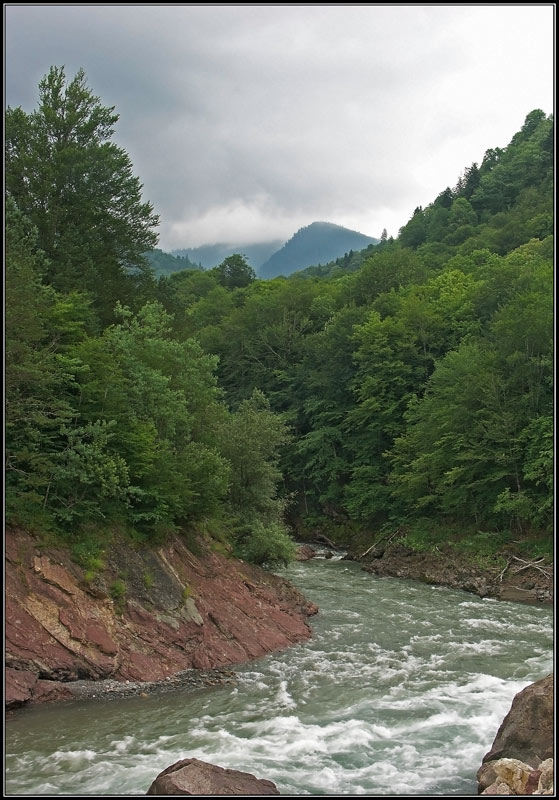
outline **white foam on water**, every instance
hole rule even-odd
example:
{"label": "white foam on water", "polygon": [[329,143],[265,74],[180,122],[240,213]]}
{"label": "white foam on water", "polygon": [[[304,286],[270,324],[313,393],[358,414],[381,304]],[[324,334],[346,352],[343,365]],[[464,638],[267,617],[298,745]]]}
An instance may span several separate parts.
{"label": "white foam on water", "polygon": [[470,628],[497,631],[505,631],[510,635],[516,626],[522,632],[532,631],[537,632],[543,631],[540,625],[532,625],[519,621],[515,626],[509,619],[505,620],[500,620],[493,618],[473,618],[471,617],[467,619],[467,624]]}
{"label": "white foam on water", "polygon": [[88,749],[84,750],[59,750],[54,753],[51,758],[56,762],[65,764],[68,763],[74,768],[78,768],[85,763],[93,761],[98,755],[96,751]]}
{"label": "white foam on water", "polygon": [[283,680],[280,684],[275,700],[278,705],[290,708],[294,708],[297,704],[287,690],[287,681]]}
{"label": "white foam on water", "polygon": [[128,752],[135,747],[137,742],[136,737],[128,735],[123,737],[123,739],[111,741],[111,746],[118,752],[123,753]]}
{"label": "white foam on water", "polygon": [[454,655],[459,654],[473,654],[495,655],[504,652],[506,649],[506,644],[495,640],[485,640],[481,642],[456,641],[448,642],[448,646],[452,648]]}

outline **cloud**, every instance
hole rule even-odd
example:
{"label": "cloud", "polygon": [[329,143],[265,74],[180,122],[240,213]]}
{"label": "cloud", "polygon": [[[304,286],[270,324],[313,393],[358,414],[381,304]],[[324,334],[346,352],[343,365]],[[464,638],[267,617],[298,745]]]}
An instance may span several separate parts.
{"label": "cloud", "polygon": [[301,226],[320,218],[378,235],[384,226],[394,235],[417,205],[428,203],[489,147],[506,145],[529,111],[539,106],[549,113],[553,98],[553,11],[552,7],[397,6],[226,6],[7,6],[6,11],[6,92],[9,103],[31,109],[36,103],[36,83],[52,64],[65,64],[69,76],[83,65],[93,91],[122,115],[114,138],[129,152],[146,194],[161,216],[161,247],[195,246],[209,241],[287,238]]}

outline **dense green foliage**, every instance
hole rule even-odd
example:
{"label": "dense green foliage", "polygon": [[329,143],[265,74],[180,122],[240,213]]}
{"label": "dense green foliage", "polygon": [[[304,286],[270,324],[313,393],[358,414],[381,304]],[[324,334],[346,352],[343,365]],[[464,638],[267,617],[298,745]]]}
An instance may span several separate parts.
{"label": "dense green foliage", "polygon": [[[292,550],[282,518],[283,504],[276,496],[278,450],[287,439],[287,427],[259,395],[231,414],[215,381],[216,357],[205,353],[196,339],[173,334],[174,319],[156,298],[156,284],[149,274],[143,283],[126,273],[125,267],[145,268],[142,253],[154,240],[149,229],[154,222],[149,206],[138,202],[139,183],[131,174],[127,157],[112,145],[102,145],[116,116],[101,107],[86,88],[83,73],[65,86],[63,70],[53,69],[41,85],[42,106],[29,117],[19,109],[8,112],[9,137],[6,268],[6,495],[7,521],[69,536],[81,556],[92,529],[117,525],[149,542],[176,528],[206,527],[222,538],[227,536],[238,552],[264,564],[288,560]],[[200,292],[201,285],[220,293],[254,280],[254,273],[241,256],[233,256],[210,275],[197,271],[175,273],[192,277],[191,291]],[[105,206],[103,225],[114,224],[112,238],[101,244],[93,233],[101,214],[96,197],[101,179],[119,188],[112,207]],[[43,166],[52,170],[56,186],[60,175],[61,195],[33,182],[46,151],[52,156]],[[43,140],[41,127],[46,120],[54,133]],[[50,221],[58,215],[65,223],[59,232]],[[76,115],[67,132],[64,126],[71,113]],[[24,130],[25,144],[15,141]],[[75,179],[71,188],[66,165]],[[188,294],[175,296],[185,305]],[[176,288],[188,288],[179,278]],[[42,150],[53,139],[51,151]]]}
{"label": "dense green foliage", "polygon": [[168,275],[177,271],[203,269],[202,265],[194,263],[186,256],[176,256],[165,252],[157,248],[147,252],[145,256],[153,271],[156,277]]}
{"label": "dense green foliage", "polygon": [[55,68],[41,84],[41,107],[31,115],[10,108],[7,117],[6,340],[6,503],[8,520],[78,538],[97,528],[118,525],[150,541],[173,529],[202,529],[231,543],[238,554],[259,563],[282,562],[293,554],[284,519],[300,525],[333,524],[349,538],[400,528],[419,549],[459,533],[466,552],[492,553],[496,545],[514,544],[525,552],[547,552],[551,546],[553,462],[553,247],[552,242],[553,122],[534,110],[506,149],[491,150],[427,208],[417,210],[394,242],[385,236],[379,244],[334,263],[321,275],[311,271],[269,281],[257,280],[245,257],[234,253],[209,272],[189,267],[155,279],[142,256],[155,245],[151,207],[142,201],[126,155],[108,141],[116,116],[91,95],[81,73],[69,84]]}

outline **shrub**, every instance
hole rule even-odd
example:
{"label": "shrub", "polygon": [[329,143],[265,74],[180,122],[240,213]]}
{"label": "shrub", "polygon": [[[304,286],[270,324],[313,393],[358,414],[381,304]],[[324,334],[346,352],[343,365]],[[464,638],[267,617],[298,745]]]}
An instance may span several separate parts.
{"label": "shrub", "polygon": [[110,591],[111,596],[115,602],[122,601],[125,596],[127,591],[127,587],[124,581],[120,579],[117,579],[111,584]]}
{"label": "shrub", "polygon": [[287,565],[295,556],[295,545],[289,536],[286,529],[281,523],[273,522],[266,524],[256,520],[250,527],[248,534],[236,545],[236,554],[247,561],[258,565],[270,567],[281,565]]}

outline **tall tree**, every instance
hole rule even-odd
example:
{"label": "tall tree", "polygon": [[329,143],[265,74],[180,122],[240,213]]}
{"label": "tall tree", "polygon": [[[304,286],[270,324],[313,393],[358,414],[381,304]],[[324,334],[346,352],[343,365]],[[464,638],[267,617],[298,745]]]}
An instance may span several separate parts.
{"label": "tall tree", "polygon": [[84,71],[80,71],[68,82],[63,67],[52,67],[39,86],[40,101],[37,109],[28,115],[20,108],[8,108],[6,115],[6,192],[37,229],[39,246],[47,256],[46,279],[55,289],[65,291],[77,290],[90,292],[102,323],[112,321],[112,311],[117,300],[131,302],[139,281],[150,276],[151,271],[143,255],[157,244],[157,236],[153,229],[159,222],[151,204],[142,201],[140,180],[134,176],[129,155],[110,140],[118,117],[113,107],[104,107],[87,86]]}
{"label": "tall tree", "polygon": [[244,255],[234,254],[225,259],[215,270],[219,282],[228,289],[241,288],[247,286],[255,280],[256,276],[254,270],[248,263]]}

